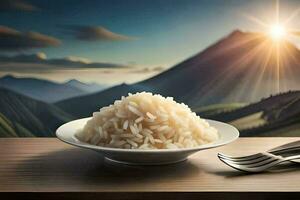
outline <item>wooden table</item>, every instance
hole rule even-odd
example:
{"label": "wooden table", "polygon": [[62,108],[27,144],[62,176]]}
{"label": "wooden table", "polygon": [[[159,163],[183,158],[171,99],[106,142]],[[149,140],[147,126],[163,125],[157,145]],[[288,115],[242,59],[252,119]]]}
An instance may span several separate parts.
{"label": "wooden table", "polygon": [[177,164],[161,166],[132,166],[116,164],[105,160],[100,154],[89,150],[73,147],[53,138],[41,138],[7,139],[1,138],[0,143],[0,199],[16,198],[29,199],[64,199],[160,199],[214,199],[218,198],[225,199],[281,199],[287,197],[299,200],[300,184],[300,170],[299,165],[292,165],[287,171],[283,169],[261,174],[245,174],[231,169],[218,160],[216,156],[217,152],[232,154],[247,154],[266,150],[277,145],[297,140],[300,138],[241,138],[229,145],[197,153],[190,157],[188,161]]}

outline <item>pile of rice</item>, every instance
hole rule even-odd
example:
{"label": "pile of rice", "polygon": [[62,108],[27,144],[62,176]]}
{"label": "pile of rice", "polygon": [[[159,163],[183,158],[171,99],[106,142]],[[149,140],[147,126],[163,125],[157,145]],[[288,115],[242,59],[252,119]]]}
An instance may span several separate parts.
{"label": "pile of rice", "polygon": [[121,100],[116,100],[113,105],[101,108],[99,112],[94,112],[92,117],[86,124],[83,129],[76,133],[76,137],[81,141],[100,146],[131,149],[170,149],[195,147],[204,144],[212,142],[218,139],[218,133],[216,129],[212,127],[204,120],[191,111],[189,107],[182,103],[180,104],[174,101],[172,97],[165,98],[160,95],[156,95],[146,92],[140,92],[142,93],[130,94],[126,97],[122,97]]}

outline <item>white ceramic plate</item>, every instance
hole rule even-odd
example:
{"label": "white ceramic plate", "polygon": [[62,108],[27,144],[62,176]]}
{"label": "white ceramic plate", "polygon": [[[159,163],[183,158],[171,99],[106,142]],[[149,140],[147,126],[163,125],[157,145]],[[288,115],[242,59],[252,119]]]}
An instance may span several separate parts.
{"label": "white ceramic plate", "polygon": [[228,124],[212,120],[207,120],[210,125],[218,129],[219,135],[220,136],[218,140],[212,143],[207,144],[192,148],[176,149],[147,150],[135,149],[126,149],[112,148],[97,146],[82,142],[75,138],[75,134],[78,129],[82,129],[85,124],[90,118],[84,118],[69,122],[59,127],[56,132],[57,137],[64,142],[76,146],[89,149],[94,150],[104,155],[105,158],[112,161],[129,164],[148,165],[154,165],[167,164],[179,162],[187,159],[188,156],[198,151],[216,147],[224,145],[234,141],[239,137],[239,131],[234,127]]}

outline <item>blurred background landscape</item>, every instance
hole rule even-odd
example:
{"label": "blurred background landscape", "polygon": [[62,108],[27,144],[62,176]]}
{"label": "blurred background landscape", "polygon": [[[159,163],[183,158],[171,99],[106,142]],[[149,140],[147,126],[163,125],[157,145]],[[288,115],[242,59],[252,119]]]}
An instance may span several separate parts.
{"label": "blurred background landscape", "polygon": [[70,120],[91,116],[93,112],[130,93],[148,91],[174,97],[176,101],[189,105],[199,116],[230,123],[238,128],[243,136],[300,136],[300,29],[300,2],[295,0],[277,1],[267,0],[237,1],[155,0],[151,1],[141,0],[133,0],[123,1],[119,0],[83,1],[73,0],[49,1],[27,0],[2,0],[0,7],[0,137],[54,137],[56,128]]}

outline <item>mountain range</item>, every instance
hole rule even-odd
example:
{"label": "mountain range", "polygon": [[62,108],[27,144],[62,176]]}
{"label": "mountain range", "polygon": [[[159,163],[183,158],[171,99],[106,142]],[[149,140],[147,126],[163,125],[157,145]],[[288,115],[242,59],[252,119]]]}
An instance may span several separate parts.
{"label": "mountain range", "polygon": [[95,83],[89,84],[83,83],[77,80],[73,79],[64,83],[58,83],[46,80],[34,78],[20,78],[9,75],[7,75],[0,78],[0,87],[6,88],[11,90],[31,97],[35,99],[50,103],[77,96],[84,95],[94,92],[104,90],[105,86],[101,86]]}
{"label": "mountain range", "polygon": [[[234,31],[230,34],[203,51],[195,55],[154,77],[131,85],[124,84],[118,85],[97,93],[68,99],[57,102],[56,105],[65,111],[77,117],[83,117],[90,116],[92,112],[111,103],[122,96],[126,96],[129,92],[134,93],[140,91],[147,91],[173,97],[179,102],[184,102],[194,109],[208,105],[222,103],[244,102],[249,103],[257,101],[264,97],[281,92],[300,89],[300,51],[292,44],[284,40],[277,43],[264,34]],[[280,54],[280,63],[278,61],[278,45],[282,46]],[[278,66],[279,63],[283,64],[285,70]]]}
{"label": "mountain range", "polygon": [[[186,103],[201,116],[230,123],[238,127],[242,136],[269,135],[299,135],[300,125],[300,51],[292,44],[287,41],[276,43],[264,35],[253,33],[247,33],[239,31],[235,31],[206,49],[156,76],[146,80],[130,85],[124,83],[98,92],[106,85],[86,84],[76,80],[71,80],[62,84],[49,81],[31,78],[19,78],[8,76],[0,78],[0,137],[6,137],[53,136],[57,127],[64,123],[73,119],[90,116],[95,111],[102,107],[110,104],[128,94],[143,91],[148,91],[174,97],[176,101]],[[278,57],[280,49],[286,49]],[[279,45],[283,47],[278,49]]]}
{"label": "mountain range", "polygon": [[84,83],[79,81],[75,79],[72,79],[68,81],[63,84],[65,85],[77,88],[81,90],[89,93],[98,92],[103,90],[109,87],[108,85],[102,84],[101,85],[96,83]]}

